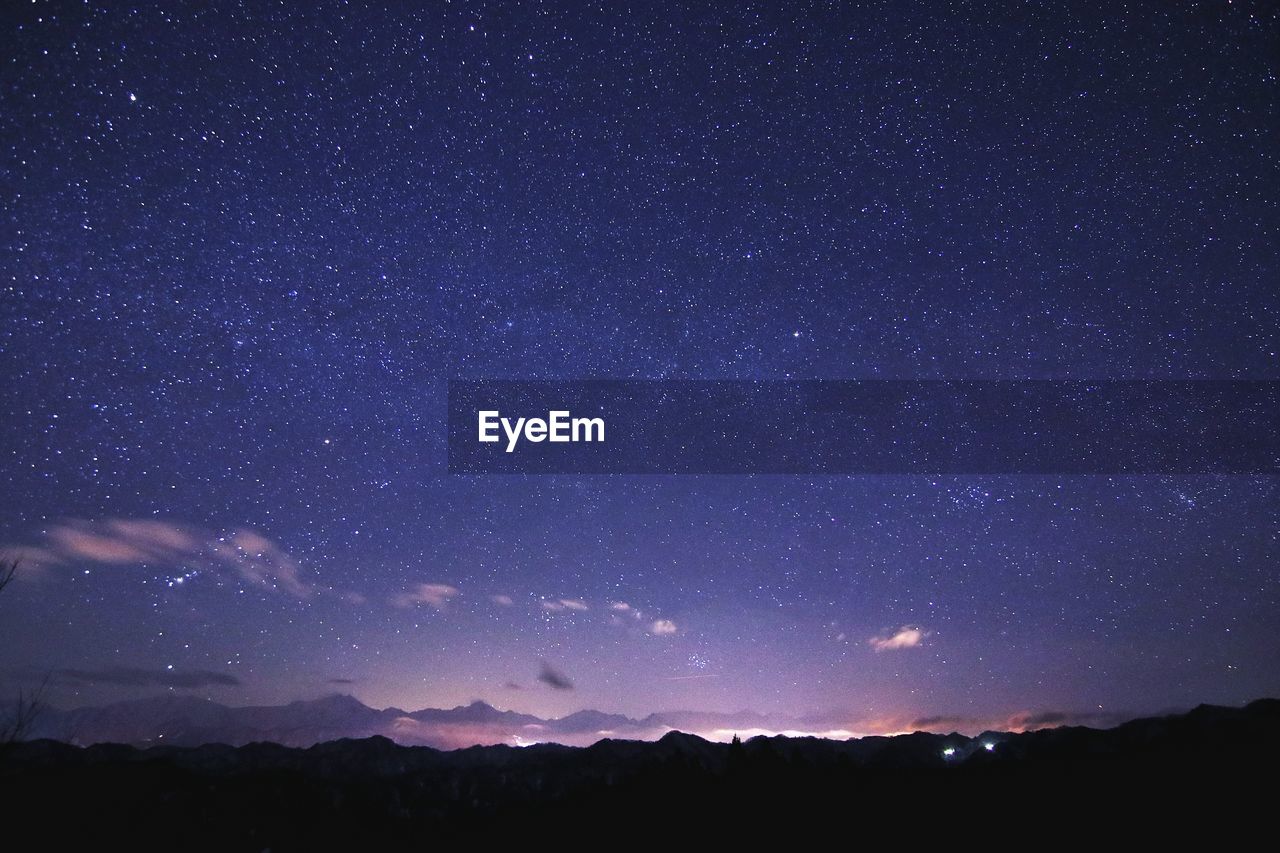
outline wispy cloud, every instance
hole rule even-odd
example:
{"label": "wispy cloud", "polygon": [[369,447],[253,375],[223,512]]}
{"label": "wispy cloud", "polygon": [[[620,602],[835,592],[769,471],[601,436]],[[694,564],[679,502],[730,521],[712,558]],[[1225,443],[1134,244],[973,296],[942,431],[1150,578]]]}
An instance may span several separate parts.
{"label": "wispy cloud", "polygon": [[1053,710],[1019,712],[1011,715],[1003,722],[1002,728],[1011,731],[1027,731],[1064,726],[1114,726],[1132,718],[1133,714],[1121,712]]}
{"label": "wispy cloud", "polygon": [[895,631],[871,638],[867,641],[875,651],[879,652],[911,648],[918,646],[929,636],[928,632],[918,627],[912,626],[903,626]]}
{"label": "wispy cloud", "polygon": [[258,532],[245,528],[219,533],[189,525],[154,519],[112,519],[97,521],[72,519],[56,524],[47,531],[43,542],[33,547],[7,547],[36,569],[48,569],[59,566],[108,565],[141,565],[170,570],[180,569],[209,572],[225,580],[235,579],[303,599],[319,591],[330,592],[305,579],[299,565],[280,545]]}
{"label": "wispy cloud", "polygon": [[1005,716],[978,717],[959,714],[943,714],[916,718],[896,725],[898,730],[920,730],[938,732],[956,731],[974,733],[985,730],[1018,732],[1065,726],[1092,726],[1099,727],[1114,726],[1130,718],[1134,715],[1118,712],[1053,710],[1021,711]]}
{"label": "wispy cloud", "polygon": [[130,667],[113,667],[96,670],[80,669],[63,669],[56,671],[59,677],[68,681],[85,684],[143,687],[154,686],[190,689],[214,686],[235,686],[241,683],[237,677],[228,673],[197,669],[189,670],[167,668],[153,669]]}
{"label": "wispy cloud", "polygon": [[423,604],[429,605],[435,609],[440,610],[444,608],[448,601],[459,594],[459,590],[455,587],[446,584],[422,583],[413,586],[408,590],[393,597],[391,602],[397,607],[408,608]]}
{"label": "wispy cloud", "polygon": [[492,595],[490,599],[494,604],[505,607],[510,607],[515,603],[510,596],[503,594]]}
{"label": "wispy cloud", "polygon": [[217,542],[214,546],[215,551],[224,562],[234,567],[244,579],[260,585],[280,588],[298,597],[306,597],[314,591],[312,586],[301,580],[299,568],[284,550],[260,534],[249,530],[240,530],[231,535],[230,540]]}
{"label": "wispy cloud", "polygon": [[677,625],[673,620],[664,618],[655,618],[638,607],[624,601],[614,601],[608,606],[610,624],[624,629],[641,631],[658,636],[668,636],[678,633],[679,629]]}

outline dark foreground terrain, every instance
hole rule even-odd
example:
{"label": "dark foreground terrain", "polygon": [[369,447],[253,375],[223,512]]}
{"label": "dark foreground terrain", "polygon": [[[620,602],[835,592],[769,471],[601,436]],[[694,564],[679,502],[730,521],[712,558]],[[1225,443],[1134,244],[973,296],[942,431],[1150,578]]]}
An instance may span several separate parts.
{"label": "dark foreground terrain", "polygon": [[102,745],[83,748],[48,740],[11,745],[0,758],[0,812],[7,837],[32,841],[11,849],[40,849],[78,842],[95,848],[118,840],[133,848],[300,849],[453,848],[456,841],[505,839],[541,846],[684,846],[687,842],[835,833],[842,846],[878,841],[979,843],[999,837],[1033,845],[1073,838],[1090,843],[1196,837],[1190,833],[1211,832],[1219,841],[1248,827],[1267,829],[1276,806],[1276,768],[1280,758],[1280,700],[1261,700],[1242,708],[1203,706],[1183,715],[1135,720],[1113,729],[1061,728],[1020,734],[990,733],[980,736],[917,734],[842,742],[774,737],[727,745],[673,732],[657,742],[603,741],[591,747],[478,747],[450,752],[399,746],[382,737],[335,741],[300,750],[268,743],[187,748]]}

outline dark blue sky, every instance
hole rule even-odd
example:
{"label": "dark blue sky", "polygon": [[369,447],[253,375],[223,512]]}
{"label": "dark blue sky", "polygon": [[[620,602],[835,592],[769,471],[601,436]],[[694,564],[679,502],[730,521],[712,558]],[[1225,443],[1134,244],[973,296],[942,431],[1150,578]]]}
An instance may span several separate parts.
{"label": "dark blue sky", "polygon": [[[5,8],[0,73],[4,280],[0,295],[0,458],[6,481],[0,540],[27,559],[20,579],[0,597],[0,666],[10,686],[61,668],[104,672],[102,679],[53,679],[53,702],[87,703],[216,678],[192,691],[228,702],[276,701],[346,689],[372,704],[437,705],[476,699],[546,714],[592,707],[638,713],[673,707],[845,713],[854,721],[959,713],[993,718],[1026,709],[1146,710],[1280,693],[1279,516],[1274,478],[457,477],[444,472],[444,381],[451,377],[842,378],[1280,378],[1278,34],[1276,7],[1265,3],[807,4],[705,8],[653,5],[265,3],[136,5],[41,2]],[[113,683],[112,666],[154,672],[150,687]],[[558,690],[537,679],[544,659],[574,682]]]}

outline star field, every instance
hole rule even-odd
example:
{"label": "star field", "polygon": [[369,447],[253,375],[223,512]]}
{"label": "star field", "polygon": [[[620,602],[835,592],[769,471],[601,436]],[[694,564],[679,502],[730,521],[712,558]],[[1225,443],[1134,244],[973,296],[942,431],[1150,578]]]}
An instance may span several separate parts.
{"label": "star field", "polygon": [[[0,675],[13,687],[47,672],[131,667],[157,674],[148,689],[193,690],[232,703],[282,701],[341,690],[376,705],[446,705],[478,699],[536,713],[725,709],[878,716],[1108,708],[1138,712],[1277,694],[1278,501],[1273,477],[462,477],[444,471],[445,382],[451,378],[1276,378],[1280,373],[1279,20],[1269,3],[1191,4],[792,4],[727,8],[559,3],[438,3],[420,9],[354,2],[121,5],[97,2],[15,3],[0,14],[0,143],[5,265],[0,293],[0,458],[6,482],[0,541],[24,566],[0,600]],[[53,679],[51,701],[76,705],[139,694],[136,683]]]}

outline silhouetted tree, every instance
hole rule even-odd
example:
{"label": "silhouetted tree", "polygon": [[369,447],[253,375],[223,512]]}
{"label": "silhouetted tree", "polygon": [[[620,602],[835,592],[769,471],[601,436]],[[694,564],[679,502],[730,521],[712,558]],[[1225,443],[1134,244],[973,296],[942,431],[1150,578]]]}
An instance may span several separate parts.
{"label": "silhouetted tree", "polygon": [[[49,679],[47,674],[41,684],[33,690],[20,689],[10,713],[4,717],[0,717],[0,745],[10,744],[24,739],[29,734],[44,706],[44,695]],[[0,561],[0,592],[14,579],[20,563],[18,559]]]}
{"label": "silhouetted tree", "polygon": [[740,780],[741,775],[745,768],[746,762],[745,750],[740,737],[735,733],[729,745],[725,767],[732,783],[737,784]]}
{"label": "silhouetted tree", "polygon": [[16,559],[12,560],[0,562],[0,590],[3,590],[14,578],[20,561]]}

